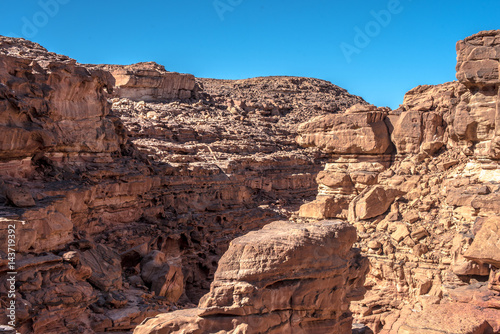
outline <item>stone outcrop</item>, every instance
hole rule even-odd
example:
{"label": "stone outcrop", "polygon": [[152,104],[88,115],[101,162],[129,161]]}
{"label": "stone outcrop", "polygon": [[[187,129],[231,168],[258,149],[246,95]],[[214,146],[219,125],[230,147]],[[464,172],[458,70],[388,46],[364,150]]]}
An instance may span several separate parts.
{"label": "stone outcrop", "polygon": [[151,62],[128,65],[98,65],[97,67],[107,70],[115,78],[115,89],[114,96],[121,98],[126,98],[135,101],[145,101],[149,102],[175,100],[187,100],[196,97],[197,89],[194,75],[188,74],[182,74],[174,72],[169,72],[165,70],[164,66]]}
{"label": "stone outcrop", "polygon": [[351,331],[352,319],[349,309],[349,301],[361,299],[364,293],[363,278],[368,268],[367,260],[360,257],[358,252],[350,248],[356,239],[355,229],[346,223],[335,221],[325,221],[309,224],[300,224],[287,221],[279,221],[267,225],[261,230],[249,233],[232,241],[226,253],[222,256],[209,293],[202,298],[197,309],[179,311],[158,316],[140,325],[133,333],[137,334],[156,333],[286,333],[346,333]]}
{"label": "stone outcrop", "polygon": [[354,199],[350,203],[348,220],[353,221],[358,219],[365,220],[379,216],[387,211],[395,199],[395,192],[391,189],[387,189],[382,186],[376,185],[378,186],[368,187]]}
{"label": "stone outcrop", "polygon": [[[299,211],[300,216],[320,219],[331,218],[341,218],[346,219],[351,211],[351,216],[356,214],[356,208],[349,209],[349,205],[357,198],[368,191],[368,197],[361,201],[357,210],[358,214],[366,218],[371,214],[361,209],[367,198],[375,199],[368,187],[377,184],[378,174],[387,168],[390,164],[393,147],[390,139],[387,114],[389,109],[357,104],[346,110],[346,114],[336,114],[324,116],[319,116],[299,126],[298,143],[304,146],[316,146],[326,153],[332,154],[323,172],[319,173],[316,180],[319,186],[318,198],[313,202],[304,204]],[[379,199],[383,206],[390,202],[385,195],[384,199]],[[380,210],[380,208],[365,208],[371,210]],[[393,197],[392,192],[389,197]]]}
{"label": "stone outcrop", "polygon": [[500,38],[497,31],[485,31],[469,37],[457,43],[457,79],[468,88],[468,94],[463,94],[457,107],[456,130],[456,135],[459,139],[474,144],[474,154],[496,159],[500,158],[499,136],[500,126],[499,102],[500,98],[499,87],[500,87],[499,66],[500,55],[498,54],[500,46]]}
{"label": "stone outcrop", "polygon": [[462,83],[470,88],[477,87],[481,87],[496,86],[500,85],[500,81],[498,64],[500,59],[500,40],[497,29],[490,31],[484,31],[466,38],[464,40],[457,43],[457,79]]}
{"label": "stone outcrop", "polygon": [[112,90],[113,86],[112,78],[107,72],[95,69],[89,70],[67,57],[49,53],[41,47],[33,43],[10,38],[1,38],[0,43],[0,92],[2,113],[0,128],[2,133],[0,144],[0,158],[4,161],[17,161],[20,167],[17,173],[23,173],[22,158],[31,157],[42,150],[51,154],[58,152],[83,154],[90,152],[105,154],[119,150],[120,140],[115,132],[112,120],[106,117],[110,111],[106,98],[106,89]]}
{"label": "stone outcrop", "polygon": [[481,224],[481,226],[471,245],[467,250],[464,255],[465,258],[472,260],[480,264],[488,264],[500,269],[500,216],[493,216],[485,219]]}
{"label": "stone outcrop", "polygon": [[374,110],[368,106],[356,106],[347,110],[345,114],[337,114],[325,116],[320,116],[300,125],[298,130],[299,134],[297,141],[301,146],[308,147],[313,146],[319,148],[328,153],[347,154],[382,154],[387,152],[391,146],[387,127],[384,122],[385,116],[384,110],[380,111],[375,108]]}
{"label": "stone outcrop", "polygon": [[[432,305],[432,310],[425,312],[410,314],[396,333],[401,334],[433,334],[437,333],[452,334],[489,333],[497,333],[500,329],[496,323],[500,317],[500,313],[492,309],[485,311],[476,306],[471,306],[467,304]],[[490,322],[495,326],[491,326]]]}

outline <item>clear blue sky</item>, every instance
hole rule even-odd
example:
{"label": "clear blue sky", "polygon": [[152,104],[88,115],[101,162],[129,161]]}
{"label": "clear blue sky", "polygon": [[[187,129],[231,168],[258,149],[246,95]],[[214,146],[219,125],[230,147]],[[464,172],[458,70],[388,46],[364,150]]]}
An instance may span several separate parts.
{"label": "clear blue sky", "polygon": [[[396,107],[401,103],[405,92],[420,84],[437,84],[455,79],[455,41],[482,30],[500,29],[500,1],[402,0],[354,0],[350,1],[318,0],[305,1],[239,0],[120,0],[26,0],[10,1],[2,0],[0,4],[1,13],[0,34],[24,37],[39,43],[51,51],[67,55],[82,63],[103,63],[128,64],[143,61],[155,61],[164,65],[168,70],[193,74],[199,77],[236,79],[272,75],[288,75],[321,78],[332,82],[376,105]],[[390,17],[380,14],[378,22],[373,13],[380,13],[390,13]]]}

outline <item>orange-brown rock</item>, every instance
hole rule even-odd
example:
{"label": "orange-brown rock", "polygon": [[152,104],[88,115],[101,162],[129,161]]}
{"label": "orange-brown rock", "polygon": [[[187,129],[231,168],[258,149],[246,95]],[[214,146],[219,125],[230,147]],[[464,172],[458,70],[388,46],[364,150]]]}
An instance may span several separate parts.
{"label": "orange-brown rock", "polygon": [[338,218],[342,218],[347,216],[347,211],[349,202],[340,198],[333,196],[319,196],[313,201],[305,204],[300,207],[299,212],[299,216],[320,219]]}
{"label": "orange-brown rock", "polygon": [[461,115],[457,119],[462,129],[461,133],[464,138],[475,143],[476,147],[476,153],[498,159],[500,155],[500,151],[498,146],[500,130],[500,121],[498,105],[500,98],[499,92],[500,80],[499,71],[500,57],[499,53],[500,47],[500,39],[498,30],[484,31],[469,37],[457,43],[457,79],[471,90],[471,94],[462,96],[457,111]]}
{"label": "orange-brown rock", "polygon": [[[335,157],[318,176],[319,192],[316,200],[303,205],[298,213],[300,217],[322,219],[327,218],[336,218],[347,219],[349,214],[349,203],[368,187],[377,183],[378,174],[387,167],[393,145],[390,141],[387,119],[387,108],[376,108],[375,106],[358,104],[351,107],[343,114],[320,116],[300,125],[297,142],[304,146],[314,146]],[[359,214],[365,218],[373,213],[363,212],[360,204]]]}
{"label": "orange-brown rock", "polygon": [[328,153],[347,154],[382,154],[387,152],[391,146],[387,127],[384,121],[386,114],[382,111],[367,111],[338,115],[329,115],[316,118],[301,125],[298,130],[299,134],[297,141],[301,146],[308,147],[313,146],[319,148]]}
{"label": "orange-brown rock", "polygon": [[395,199],[395,191],[392,189],[387,189],[382,186],[376,185],[378,186],[368,187],[349,203],[349,221],[354,221],[357,219],[365,220],[371,218],[377,217],[387,211]]}
{"label": "orange-brown rock", "polygon": [[153,251],[143,258],[141,262],[141,277],[146,284],[151,285],[151,290],[155,292],[156,295],[164,297],[171,302],[177,302],[184,292],[184,279],[180,263],[174,263],[179,261],[173,261],[167,262],[165,253],[158,251]]}
{"label": "orange-brown rock", "polygon": [[195,97],[196,88],[195,77],[190,74],[183,74],[166,71],[164,66],[150,62],[122,66],[120,65],[101,65],[97,67],[108,70],[115,79],[115,89],[114,96],[121,98],[126,98],[135,101],[166,101],[174,99],[186,100]]}
{"label": "orange-brown rock", "polygon": [[495,266],[496,268],[500,268],[500,216],[494,216],[486,219],[482,224],[481,228],[475,237],[473,242],[464,255],[467,258],[481,264],[489,264]]}
{"label": "orange-brown rock", "polygon": [[[79,65],[75,60],[48,52],[39,45],[24,40],[0,37],[0,123],[4,135],[0,137],[0,232],[0,241],[5,244],[8,226],[15,223],[18,262],[28,261],[18,276],[18,323],[20,333],[44,333],[130,331],[145,318],[171,310],[176,302],[181,307],[197,301],[208,291],[219,260],[233,238],[278,219],[286,219],[307,199],[313,199],[317,185],[315,179],[325,157],[315,149],[303,149],[294,141],[297,124],[317,115],[341,111],[364,100],[326,81],[294,77],[259,78],[237,81],[202,79],[168,73],[156,65],[109,66]],[[0,290],[6,285],[7,257],[0,249]],[[126,71],[118,85],[110,70]],[[2,292],[0,307],[5,307],[9,301]],[[121,93],[132,98],[153,100],[149,102],[121,98]],[[279,98],[274,97],[280,89],[284,92]],[[0,323],[7,319],[0,314]]]}
{"label": "orange-brown rock", "polygon": [[434,112],[428,112],[417,110],[403,112],[400,116],[398,120],[395,124],[392,135],[392,139],[399,154],[418,153],[422,151],[430,155],[434,155],[444,144],[444,132],[442,116]]}
{"label": "orange-brown rock", "polygon": [[[371,155],[349,154],[340,143],[338,149],[325,149],[326,145],[319,140],[309,141],[329,154],[330,158],[323,172],[318,175],[318,200],[303,205],[299,213],[303,218],[316,218],[342,201],[343,205],[349,204],[349,220],[357,228],[359,241],[357,245],[370,260],[371,268],[366,284],[369,288],[364,300],[352,303],[352,309],[358,322],[368,325],[376,333],[397,333],[404,324],[407,331],[414,333],[435,332],[497,332],[498,327],[493,320],[498,316],[494,309],[496,301],[493,297],[498,285],[498,275],[493,254],[498,240],[495,227],[482,228],[499,214],[498,200],[500,172],[496,150],[498,139],[498,83],[494,79],[498,62],[493,49],[497,47],[500,31],[478,33],[458,44],[458,81],[434,86],[419,86],[407,93],[400,108],[387,112],[385,120],[396,155],[390,158],[380,153]],[[430,314],[436,304],[449,304],[440,314],[461,310],[456,304],[466,302],[448,297],[451,292],[467,286],[467,292],[479,296],[476,292],[489,286],[490,292],[476,298],[491,301],[477,306],[484,308],[483,318],[467,306],[464,310],[474,317],[463,329]],[[344,115],[357,114],[358,110],[375,111],[373,107],[366,106],[359,108],[354,106]],[[473,283],[476,278],[484,281],[480,289]],[[317,118],[314,123],[320,125],[323,119]],[[467,256],[469,252],[475,254],[474,258]]]}
{"label": "orange-brown rock", "polygon": [[466,85],[472,87],[479,86],[483,87],[488,86],[498,86],[500,83],[499,73],[500,45],[499,30],[490,30],[481,32],[466,38],[464,40],[457,43],[457,79]]}
{"label": "orange-brown rock", "polygon": [[202,298],[197,309],[188,311],[184,310],[158,316],[142,324],[133,332],[137,334],[156,333],[206,333],[210,332],[227,333],[350,333],[352,320],[349,310],[349,301],[362,298],[364,291],[362,287],[364,275],[367,269],[367,262],[351,247],[356,238],[355,229],[348,224],[338,221],[325,221],[309,224],[300,224],[284,221],[277,221],[266,226],[261,230],[249,233],[232,241],[228,250],[221,259],[209,293]]}
{"label": "orange-brown rock", "polygon": [[401,327],[396,331],[389,332],[396,334],[474,334],[498,333],[499,328],[496,322],[500,319],[500,311],[491,309],[486,311],[476,306],[461,303],[457,304],[434,305],[424,312],[414,312],[408,316]]}
{"label": "orange-brown rock", "polygon": [[[0,137],[0,243],[5,244],[8,225],[17,225],[19,332],[43,333],[132,331],[145,318],[196,303],[208,292],[199,309],[185,310],[156,318],[166,331],[247,332],[273,324],[300,324],[305,332],[328,332],[337,320],[317,321],[336,312],[321,299],[321,309],[312,316],[300,308],[309,303],[309,294],[326,295],[315,279],[286,280],[301,272],[294,253],[284,260],[274,249],[231,246],[211,287],[220,259],[234,238],[274,221],[289,218],[296,223],[280,223],[287,233],[273,225],[273,235],[291,241],[297,234],[291,226],[320,226],[317,220],[329,217],[349,220],[359,232],[355,246],[371,261],[364,299],[350,303],[354,318],[377,333],[396,333],[400,331],[497,332],[499,276],[494,250],[498,238],[493,220],[499,215],[500,171],[500,95],[496,67],[499,30],[476,34],[458,43],[458,82],[417,87],[407,93],[399,109],[377,108],[325,81],[307,78],[275,77],[234,80],[199,79],[166,72],[163,67],[149,62],[128,66],[82,65],[27,41],[0,37],[0,120],[5,136]],[[276,284],[267,285],[259,272],[252,276],[233,276],[228,268],[240,268],[233,257],[251,265],[270,264],[264,272],[280,276]],[[6,253],[0,248],[0,307],[5,307]],[[300,311],[279,310],[287,302]],[[267,313],[261,305],[275,305],[276,311]],[[330,290],[336,281],[332,277],[323,285]],[[296,263],[299,272],[280,263]],[[460,326],[459,311],[469,318]],[[337,324],[349,332],[347,321]],[[296,251],[309,247],[305,240]],[[365,329],[356,325],[356,334]]]}
{"label": "orange-brown rock", "polygon": [[83,154],[87,152],[103,153],[118,151],[120,143],[112,122],[107,116],[109,112],[109,106],[106,101],[106,89],[112,89],[113,81],[107,72],[95,69],[89,70],[67,57],[50,53],[40,46],[31,42],[12,38],[0,37],[0,106],[3,111],[0,123],[0,130],[3,134],[0,139],[0,158],[4,160],[22,158],[33,155],[41,150]]}

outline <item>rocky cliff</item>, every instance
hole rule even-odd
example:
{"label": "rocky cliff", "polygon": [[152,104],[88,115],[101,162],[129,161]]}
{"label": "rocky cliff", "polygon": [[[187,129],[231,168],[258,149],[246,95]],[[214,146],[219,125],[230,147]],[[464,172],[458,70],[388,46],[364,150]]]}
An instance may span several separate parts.
{"label": "rocky cliff", "polygon": [[392,111],[368,106],[353,107],[342,115],[321,116],[300,126],[298,141],[302,146],[316,146],[331,155],[325,169],[318,174],[319,193],[316,200],[301,207],[300,214],[303,218],[344,218],[356,227],[359,236],[357,245],[370,260],[371,268],[366,285],[368,292],[363,300],[352,305],[357,321],[367,324],[377,333],[498,333],[500,324],[497,251],[500,240],[498,230],[500,211],[497,205],[500,179],[497,147],[499,123],[499,63],[500,31],[489,31],[477,34],[457,43],[457,81],[435,86],[420,86],[407,93],[400,108]]}
{"label": "rocky cliff", "polygon": [[193,75],[166,71],[164,66],[151,62],[126,65],[97,65],[94,67],[102,69],[110,73],[115,80],[115,84],[114,95],[121,98],[126,98],[134,101],[163,102],[175,99],[187,99],[196,98],[198,88]]}
{"label": "rocky cliff", "polygon": [[[273,221],[289,217],[303,201],[314,197],[317,185],[314,179],[325,157],[319,150],[302,148],[294,142],[297,125],[312,116],[338,111],[364,101],[327,82],[313,79],[283,77],[228,81],[201,79],[165,71],[163,67],[150,63],[127,66],[82,65],[67,57],[48,52],[39,45],[20,39],[0,37],[0,123],[2,128],[0,158],[0,201],[1,223],[0,244],[7,245],[9,225],[16,225],[16,320],[20,333],[87,333],[131,330],[146,317],[194,304],[208,291],[219,260],[232,239],[249,231],[258,229]],[[1,306],[8,307],[8,258],[3,245],[0,251]],[[8,323],[2,312],[0,323]]]}
{"label": "rocky cliff", "polygon": [[[7,245],[9,226],[16,225],[16,320],[20,333],[91,333],[131,331],[147,317],[154,317],[137,328],[137,333],[292,333],[349,333],[353,314],[356,333],[368,333],[365,324],[375,333],[395,334],[418,333],[500,333],[500,213],[499,122],[500,118],[499,65],[500,31],[486,31],[457,42],[457,81],[435,86],[419,86],[408,92],[398,110],[376,107],[325,81],[305,78],[275,77],[235,80],[202,79],[170,72],[154,62],[131,65],[83,65],[24,40],[0,37],[0,221],[0,245]],[[0,246],[0,303],[4,309],[9,305],[8,256]],[[8,323],[3,313],[0,322]]]}

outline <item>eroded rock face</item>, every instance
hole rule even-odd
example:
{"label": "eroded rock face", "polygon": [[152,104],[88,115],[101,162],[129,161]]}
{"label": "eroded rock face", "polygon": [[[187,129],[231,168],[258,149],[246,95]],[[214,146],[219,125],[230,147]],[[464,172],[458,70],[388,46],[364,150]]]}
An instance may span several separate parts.
{"label": "eroded rock face", "polygon": [[307,147],[314,146],[319,148],[328,153],[347,154],[382,154],[387,152],[391,146],[387,127],[384,121],[386,114],[382,111],[371,111],[369,107],[365,109],[361,108],[355,112],[351,112],[347,111],[346,114],[336,115],[321,116],[299,126],[299,134],[297,141],[300,145]]}
{"label": "eroded rock face", "polygon": [[[391,190],[386,197],[386,192],[377,190],[375,196],[370,195],[375,191],[373,187],[378,183],[379,174],[385,170],[390,166],[391,156],[386,154],[378,155],[339,155],[332,156],[331,161],[326,164],[324,171],[320,172],[317,177],[318,189],[318,195],[315,201],[302,205],[299,212],[300,217],[307,217],[319,219],[334,218],[347,219],[349,215],[351,219],[373,217],[373,212],[377,216],[385,211],[394,199],[394,192]],[[371,207],[366,207],[366,199],[379,199],[375,201],[383,206]],[[366,192],[369,192],[369,196],[361,201]],[[355,203],[360,202],[357,208],[357,214]],[[382,208],[384,211],[380,212]]]}
{"label": "eroded rock face", "polygon": [[354,221],[357,219],[364,220],[376,217],[386,212],[393,202],[396,196],[394,190],[385,188],[382,186],[374,186],[367,188],[359,195],[351,201],[349,211],[349,220]]}
{"label": "eroded rock face", "polygon": [[141,260],[141,276],[144,282],[151,285],[151,290],[155,292],[156,295],[166,297],[169,302],[177,302],[184,292],[184,280],[181,265],[178,261],[170,261],[170,264],[166,259],[166,254],[159,251],[153,251]]}
{"label": "eroded rock face", "polygon": [[[473,306],[466,304],[452,304],[448,305],[433,305],[432,310],[420,313],[416,313],[409,315],[397,332],[399,334],[433,334],[437,333],[452,334],[491,333],[497,333],[499,329],[495,324],[496,320],[500,316],[500,312],[496,312],[492,310],[484,311],[478,307]],[[493,323],[495,329],[490,325],[489,321]]]}
{"label": "eroded rock face", "polygon": [[486,219],[482,222],[480,230],[476,235],[473,242],[464,255],[467,258],[481,264],[487,264],[492,265],[497,268],[500,268],[500,216],[494,216]]}
{"label": "eroded rock face", "polygon": [[[45,333],[130,331],[145,318],[170,311],[175,303],[181,307],[195,303],[208,291],[219,260],[233,238],[278,219],[286,219],[306,199],[315,197],[315,177],[325,156],[315,149],[302,149],[294,140],[297,124],[317,115],[340,111],[363,100],[325,81],[305,78],[260,78],[234,81],[203,79],[169,73],[155,64],[112,66],[79,65],[75,60],[48,52],[37,44],[22,40],[0,37],[0,102],[3,146],[0,153],[0,241],[6,245],[8,224],[17,225],[17,263],[30,263],[18,269],[18,328],[21,333]],[[6,292],[7,258],[3,248],[0,252],[0,291]],[[9,301],[2,296],[0,304],[3,309]],[[0,323],[6,323],[5,314],[0,314]],[[281,98],[273,97],[281,90]]]}
{"label": "eroded rock face", "polygon": [[500,39],[498,35],[498,30],[491,31],[484,31],[466,38],[462,41],[458,42],[456,47],[457,51],[457,79],[461,82],[470,87],[483,86],[481,87],[492,86],[496,86],[500,85],[498,63],[500,59]]}
{"label": "eroded rock face", "polygon": [[[334,217],[347,221],[358,230],[357,245],[370,262],[364,299],[350,303],[356,321],[370,326],[375,333],[424,332],[497,332],[500,270],[494,249],[497,245],[496,221],[500,213],[499,121],[498,56],[498,31],[477,34],[458,43],[458,82],[418,87],[407,93],[399,109],[377,108],[327,82],[309,78],[277,77],[236,80],[195,79],[193,90],[191,76],[172,76],[153,63],[128,66],[83,66],[66,57],[53,54],[32,42],[0,37],[0,122],[5,136],[1,137],[0,168],[0,243],[5,244],[7,225],[17,224],[19,332],[25,333],[130,331],[148,317],[194,303],[208,292],[199,307],[155,318],[162,331],[253,332],[273,324],[308,332],[328,332],[333,328],[348,332],[349,313],[344,306],[357,295],[358,289],[343,297],[340,289],[328,294],[338,284],[337,277],[314,276],[301,266],[300,246],[310,254],[319,239],[307,239],[329,230],[316,221]],[[254,249],[242,243],[232,245],[211,287],[219,260],[235,237],[287,217],[297,223],[281,223],[288,234],[273,224],[272,241]],[[5,292],[6,255],[0,250],[0,291]],[[311,314],[309,294],[321,296],[321,310]],[[361,278],[341,269],[348,290]],[[253,266],[244,274],[237,272],[233,257]],[[462,328],[456,326],[458,311],[470,316]],[[113,69],[121,71],[120,84],[114,85]],[[292,263],[302,270],[285,269],[280,263]],[[304,240],[296,249],[286,242]],[[257,244],[263,230],[250,239]],[[348,251],[345,262],[358,257]],[[268,264],[264,271],[254,270],[262,263]],[[341,302],[331,307],[328,297]],[[109,95],[124,87],[123,95]],[[273,284],[266,275],[280,277]],[[290,256],[283,259],[277,249]],[[9,301],[0,298],[2,308]]]}
{"label": "eroded rock face", "polygon": [[[371,268],[366,284],[369,289],[363,300],[353,303],[352,309],[358,322],[369,325],[375,333],[498,333],[498,325],[498,260],[496,255],[499,241],[497,224],[500,208],[497,204],[500,188],[500,167],[496,153],[498,125],[498,57],[496,53],[500,31],[490,31],[474,35],[457,44],[458,59],[457,74],[458,81],[435,86],[420,86],[408,92],[400,108],[387,112],[385,123],[394,148],[394,156],[390,157],[378,151],[370,155],[352,154],[339,143],[339,149],[330,148],[318,139],[310,140],[311,145],[316,145],[331,156],[323,172],[318,173],[318,196],[315,201],[303,205],[299,213],[305,222],[331,215],[348,220],[357,228],[359,240],[357,245],[370,260]],[[329,136],[323,121],[320,116],[313,121],[316,130],[308,128],[308,133]],[[359,132],[353,134],[355,143],[366,135]],[[312,126],[310,122],[300,127]],[[465,294],[475,296],[466,299]],[[474,281],[480,277],[481,283]]]}
{"label": "eroded rock face", "polygon": [[500,155],[500,151],[498,146],[500,126],[499,93],[500,80],[499,73],[500,55],[498,54],[500,46],[500,39],[498,31],[484,31],[469,37],[457,43],[457,79],[470,89],[470,94],[464,94],[459,105],[460,115],[460,121],[464,130],[461,134],[463,138],[474,143],[476,147],[475,154],[498,159]]}
{"label": "eroded rock face", "polygon": [[352,320],[349,310],[349,302],[363,297],[363,278],[368,268],[366,259],[361,258],[351,247],[356,239],[355,229],[348,224],[338,221],[323,221],[311,224],[299,224],[287,221],[279,221],[267,225],[262,229],[248,234],[232,241],[228,250],[221,259],[209,293],[203,297],[196,310],[175,312],[159,316],[144,323],[135,330],[135,334],[156,333],[206,333],[210,332],[227,333],[282,333],[286,332],[301,333],[350,333]]}
{"label": "eroded rock face", "polygon": [[160,101],[165,101],[174,99],[185,100],[195,97],[196,88],[195,77],[190,74],[182,74],[174,72],[167,72],[163,66],[150,61],[145,63],[139,63],[131,65],[99,65],[98,67],[109,71],[115,80],[115,89],[114,96],[121,98],[126,98],[135,101],[145,101],[149,102]]}
{"label": "eroded rock face", "polygon": [[105,153],[119,150],[120,141],[111,120],[106,117],[109,112],[105,89],[113,89],[113,79],[107,72],[98,70],[89,70],[67,57],[50,53],[35,43],[1,36],[0,43],[0,101],[3,112],[0,122],[1,137],[0,142],[0,156],[1,160],[25,158],[41,151],[84,153],[88,152]]}

